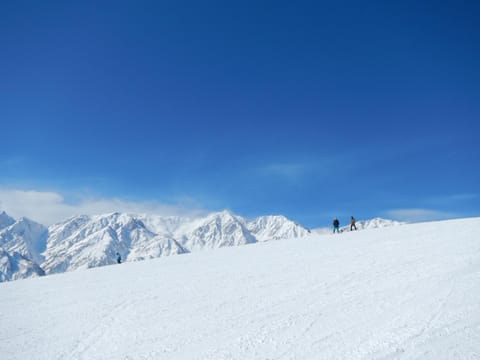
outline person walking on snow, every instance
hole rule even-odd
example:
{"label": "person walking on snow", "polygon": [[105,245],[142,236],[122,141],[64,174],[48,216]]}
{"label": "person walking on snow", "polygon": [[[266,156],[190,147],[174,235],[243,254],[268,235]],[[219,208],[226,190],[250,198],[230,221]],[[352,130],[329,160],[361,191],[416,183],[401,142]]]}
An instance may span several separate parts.
{"label": "person walking on snow", "polygon": [[116,256],[117,264],[121,264],[121,259],[122,261],[121,256],[117,251]]}
{"label": "person walking on snow", "polygon": [[354,229],[357,230],[356,223],[356,221],[354,217],[352,216],[351,215],[350,222],[350,230],[351,232],[353,228]]}
{"label": "person walking on snow", "polygon": [[339,227],[340,223],[338,219],[336,217],[333,222],[333,232],[334,234],[336,230],[338,234],[339,233],[340,233]]}

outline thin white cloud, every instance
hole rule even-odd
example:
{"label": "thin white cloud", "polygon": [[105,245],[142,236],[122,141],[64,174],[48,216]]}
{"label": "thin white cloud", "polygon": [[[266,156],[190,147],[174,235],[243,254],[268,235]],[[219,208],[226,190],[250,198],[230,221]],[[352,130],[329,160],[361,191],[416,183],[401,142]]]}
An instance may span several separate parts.
{"label": "thin white cloud", "polygon": [[479,195],[474,193],[458,193],[460,194],[456,194],[437,196],[427,199],[430,203],[435,204],[441,204],[445,205],[455,203],[466,202],[470,201],[475,200],[479,197]]}
{"label": "thin white cloud", "polygon": [[414,208],[408,209],[395,209],[386,212],[388,216],[401,221],[412,222],[432,221],[449,219],[459,217],[458,214],[447,212],[428,209]]}
{"label": "thin white cloud", "polygon": [[24,190],[0,188],[0,211],[4,210],[11,216],[17,218],[24,216],[41,223],[45,225],[50,225],[57,222],[62,221],[69,217],[81,214],[92,215],[117,211],[131,213],[148,213],[168,216],[172,215],[181,216],[198,216],[204,214],[206,211],[193,201],[184,199],[177,204],[166,204],[155,201],[130,201],[118,198],[103,198],[81,197],[74,203],[69,203],[61,193],[50,191]]}

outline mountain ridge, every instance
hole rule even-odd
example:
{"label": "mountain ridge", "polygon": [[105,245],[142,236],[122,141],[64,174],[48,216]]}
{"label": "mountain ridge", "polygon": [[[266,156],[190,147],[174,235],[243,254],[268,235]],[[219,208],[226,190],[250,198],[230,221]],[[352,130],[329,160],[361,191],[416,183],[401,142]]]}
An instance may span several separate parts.
{"label": "mountain ridge", "polygon": [[[257,239],[258,233],[251,229],[251,224],[259,221],[262,217],[250,221],[225,209],[199,218],[169,217],[145,214],[133,214],[116,212],[92,215],[79,215],[68,218],[47,228],[26,218],[15,220],[4,212],[0,213],[0,223],[5,225],[0,230],[0,246],[11,257],[16,252],[40,267],[47,274],[51,274],[112,264],[116,262],[116,253],[120,253],[124,261],[136,261],[230,246],[246,245],[261,241],[280,239],[291,237],[301,237],[309,232],[306,228],[284,217],[277,217],[282,223],[283,234],[270,232],[270,238]],[[6,279],[14,278],[13,274],[7,274]]]}
{"label": "mountain ridge", "polygon": [[[0,213],[0,223],[5,225],[0,231],[0,246],[12,258],[14,252],[19,254],[39,267],[46,275],[50,274],[108,265],[116,263],[116,253],[120,254],[123,261],[129,262],[200,251],[216,249],[221,247],[247,245],[259,242],[302,238],[318,232],[306,228],[282,215],[267,215],[248,220],[227,210],[196,218],[113,212],[93,215],[80,215],[71,217],[62,222],[46,227],[26,218],[15,220],[4,212]],[[393,220],[373,219],[366,222],[356,222],[360,228],[367,228],[398,225]],[[22,275],[6,274],[5,279],[34,276],[32,272],[23,272]]]}

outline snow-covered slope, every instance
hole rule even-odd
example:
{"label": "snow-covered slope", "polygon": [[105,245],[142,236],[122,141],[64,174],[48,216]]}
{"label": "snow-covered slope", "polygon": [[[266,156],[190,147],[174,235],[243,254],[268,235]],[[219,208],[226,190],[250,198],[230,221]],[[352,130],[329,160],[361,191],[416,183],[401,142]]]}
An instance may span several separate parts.
{"label": "snow-covered slope", "polygon": [[104,267],[52,276],[0,284],[0,353],[2,358],[12,360],[29,359],[44,360],[57,359],[202,360],[235,359],[241,360],[266,359],[314,360],[323,359],[375,360],[384,359],[478,359],[480,352],[480,246],[480,218],[388,227],[370,231],[347,232],[337,235],[314,235],[301,239],[270,242]]}
{"label": "snow-covered slope", "polygon": [[[357,230],[372,229],[383,228],[387,227],[404,225],[407,223],[393,220],[386,219],[380,218],[372,218],[374,219],[356,221]],[[319,235],[326,234],[331,234],[333,230],[333,227],[324,227],[320,228],[312,229],[312,233],[319,234]],[[341,223],[340,230],[343,232],[350,231],[350,224],[348,218],[347,225]]]}
{"label": "snow-covered slope", "polygon": [[248,223],[248,228],[258,241],[263,241],[283,239],[299,238],[307,236],[310,234],[310,230],[307,229],[283,216],[261,216]]}
{"label": "snow-covered slope", "polygon": [[35,263],[16,252],[9,253],[0,247],[0,282],[7,281],[22,279],[33,277],[41,276],[45,274],[43,270]]}
{"label": "snow-covered slope", "polygon": [[[372,229],[388,227],[393,226],[397,226],[406,224],[406,223],[393,220],[378,218],[373,218],[375,219],[357,221],[356,224],[357,229]],[[346,226],[345,225],[345,229],[350,229],[350,225]]]}

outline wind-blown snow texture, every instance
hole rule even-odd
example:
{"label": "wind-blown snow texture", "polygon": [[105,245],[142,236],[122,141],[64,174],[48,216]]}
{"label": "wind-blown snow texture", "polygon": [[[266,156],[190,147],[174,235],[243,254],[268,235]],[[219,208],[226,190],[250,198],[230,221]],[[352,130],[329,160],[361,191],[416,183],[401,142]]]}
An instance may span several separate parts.
{"label": "wind-blown snow texture", "polygon": [[0,284],[0,355],[6,359],[130,359],[212,359],[296,359],[300,360],[335,359],[480,359],[480,218],[408,225],[330,235],[314,235],[301,239],[276,241],[124,264]]}

